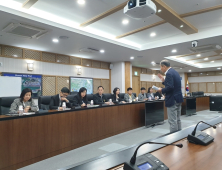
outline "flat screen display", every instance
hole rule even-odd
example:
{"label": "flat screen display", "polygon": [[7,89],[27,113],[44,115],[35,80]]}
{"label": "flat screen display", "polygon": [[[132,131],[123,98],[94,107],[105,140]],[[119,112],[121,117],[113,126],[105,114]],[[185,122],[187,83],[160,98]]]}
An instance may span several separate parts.
{"label": "flat screen display", "polygon": [[79,90],[81,87],[85,87],[87,90],[87,94],[93,94],[93,79],[91,78],[79,78],[71,77],[70,80],[70,86],[71,92],[79,92]]}
{"label": "flat screen display", "polygon": [[197,138],[201,140],[202,140],[206,137],[202,135],[198,135]]}
{"label": "flat screen display", "polygon": [[152,166],[152,165],[148,163],[144,163],[146,164],[139,165],[138,168],[141,170],[148,170],[153,167]]}

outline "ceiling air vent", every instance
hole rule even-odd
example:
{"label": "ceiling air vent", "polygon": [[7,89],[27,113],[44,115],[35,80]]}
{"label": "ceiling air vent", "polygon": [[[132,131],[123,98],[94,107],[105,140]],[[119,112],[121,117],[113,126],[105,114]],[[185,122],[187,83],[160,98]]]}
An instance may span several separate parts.
{"label": "ceiling air vent", "polygon": [[221,49],[221,46],[219,45],[204,45],[206,46],[202,46],[190,48],[190,51],[194,53],[202,53],[206,52],[215,51]]}
{"label": "ceiling air vent", "polygon": [[99,51],[99,50],[91,48],[83,48],[79,50],[80,52],[93,53],[98,53]]}
{"label": "ceiling air vent", "polygon": [[32,26],[27,25],[20,23],[10,23],[9,25],[5,27],[2,31],[7,33],[15,35],[24,37],[25,38],[33,38],[37,39],[46,34],[47,32],[47,30],[39,28]]}

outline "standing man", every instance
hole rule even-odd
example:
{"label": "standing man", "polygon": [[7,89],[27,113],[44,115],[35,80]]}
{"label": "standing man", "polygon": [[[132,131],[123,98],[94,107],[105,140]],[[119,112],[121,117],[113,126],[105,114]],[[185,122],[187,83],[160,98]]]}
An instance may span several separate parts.
{"label": "standing man", "polygon": [[181,88],[181,79],[179,73],[172,68],[171,69],[170,64],[168,60],[162,60],[160,64],[161,70],[166,76],[165,81],[164,78],[161,74],[158,74],[158,76],[165,86],[165,88],[159,88],[158,92],[162,92],[162,94],[166,94],[165,97],[165,106],[167,107],[168,121],[170,125],[170,132],[172,133],[181,130],[181,122],[180,118],[181,114],[181,103],[183,102],[183,98]]}

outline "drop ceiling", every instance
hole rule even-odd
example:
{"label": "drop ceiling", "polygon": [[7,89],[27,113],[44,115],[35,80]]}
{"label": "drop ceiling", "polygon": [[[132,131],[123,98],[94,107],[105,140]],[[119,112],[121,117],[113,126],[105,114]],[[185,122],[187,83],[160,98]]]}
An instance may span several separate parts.
{"label": "drop ceiling", "polygon": [[[157,69],[150,64],[152,61],[159,62],[166,57],[171,60],[173,67],[184,68],[177,71],[182,72],[187,72],[188,70],[199,71],[215,71],[222,63],[220,59],[213,63],[208,62],[200,63],[201,66],[180,60],[176,60],[175,56],[190,54],[189,48],[191,48],[191,41],[195,40],[199,40],[198,45],[217,44],[222,45],[222,9],[214,10],[213,11],[187,17],[183,19],[189,22],[198,29],[198,33],[189,35],[186,34],[177,28],[168,23],[165,23],[137,33],[118,39],[116,37],[126,33],[164,20],[156,15],[149,18],[141,20],[132,19],[123,14],[122,10],[114,13],[86,27],[80,27],[80,24],[127,1],[125,0],[86,0],[86,5],[79,5],[76,0],[63,1],[59,0],[38,0],[29,10],[20,7],[27,0],[0,0],[0,31],[9,23],[13,21],[28,23],[49,30],[49,33],[38,40],[26,39],[6,34],[1,31],[0,42],[2,44],[12,45],[27,48],[58,53],[80,57],[111,62],[130,61],[130,57],[134,55],[135,59],[131,61],[134,66]],[[179,15],[220,5],[222,5],[222,0],[169,0],[163,0],[166,4],[179,14]],[[105,54],[94,54],[80,53],[79,49],[87,47],[98,49],[105,49]],[[61,36],[69,36],[68,40],[62,40],[57,44],[52,43],[52,39]],[[129,20],[128,25],[123,25],[121,21],[125,19]],[[191,59],[197,57],[194,55],[189,55],[185,60]],[[156,37],[149,37],[152,32],[156,33]],[[171,54],[172,49],[177,49],[177,53]],[[216,60],[221,56],[215,56],[210,59]],[[204,58],[212,55],[205,53]],[[195,62],[202,62],[201,59]],[[144,56],[138,58],[137,56]]]}

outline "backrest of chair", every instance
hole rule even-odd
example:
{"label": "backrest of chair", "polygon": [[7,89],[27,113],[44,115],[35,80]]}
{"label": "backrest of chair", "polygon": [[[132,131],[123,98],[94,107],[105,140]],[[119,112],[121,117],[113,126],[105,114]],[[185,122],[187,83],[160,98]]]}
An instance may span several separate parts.
{"label": "backrest of chair", "polygon": [[106,93],[104,94],[108,100],[112,98],[112,94],[110,93]]}
{"label": "backrest of chair", "polygon": [[16,98],[20,98],[17,96],[13,96],[15,97],[1,97],[0,100],[0,115],[3,115],[8,114],[12,103],[13,103]]}
{"label": "backrest of chair", "polygon": [[125,93],[121,93],[119,94],[121,99],[124,99]]}
{"label": "backrest of chair", "polygon": [[136,97],[137,97],[136,94],[137,93],[131,93]]}
{"label": "backrest of chair", "polygon": [[88,101],[94,100],[93,99],[93,94],[87,94]]}
{"label": "backrest of chair", "polygon": [[70,92],[70,95],[77,95],[79,93],[77,92]]}
{"label": "backrest of chair", "polygon": [[52,96],[39,96],[38,99],[38,103],[39,109],[48,110],[49,110],[49,106],[51,99]]}

